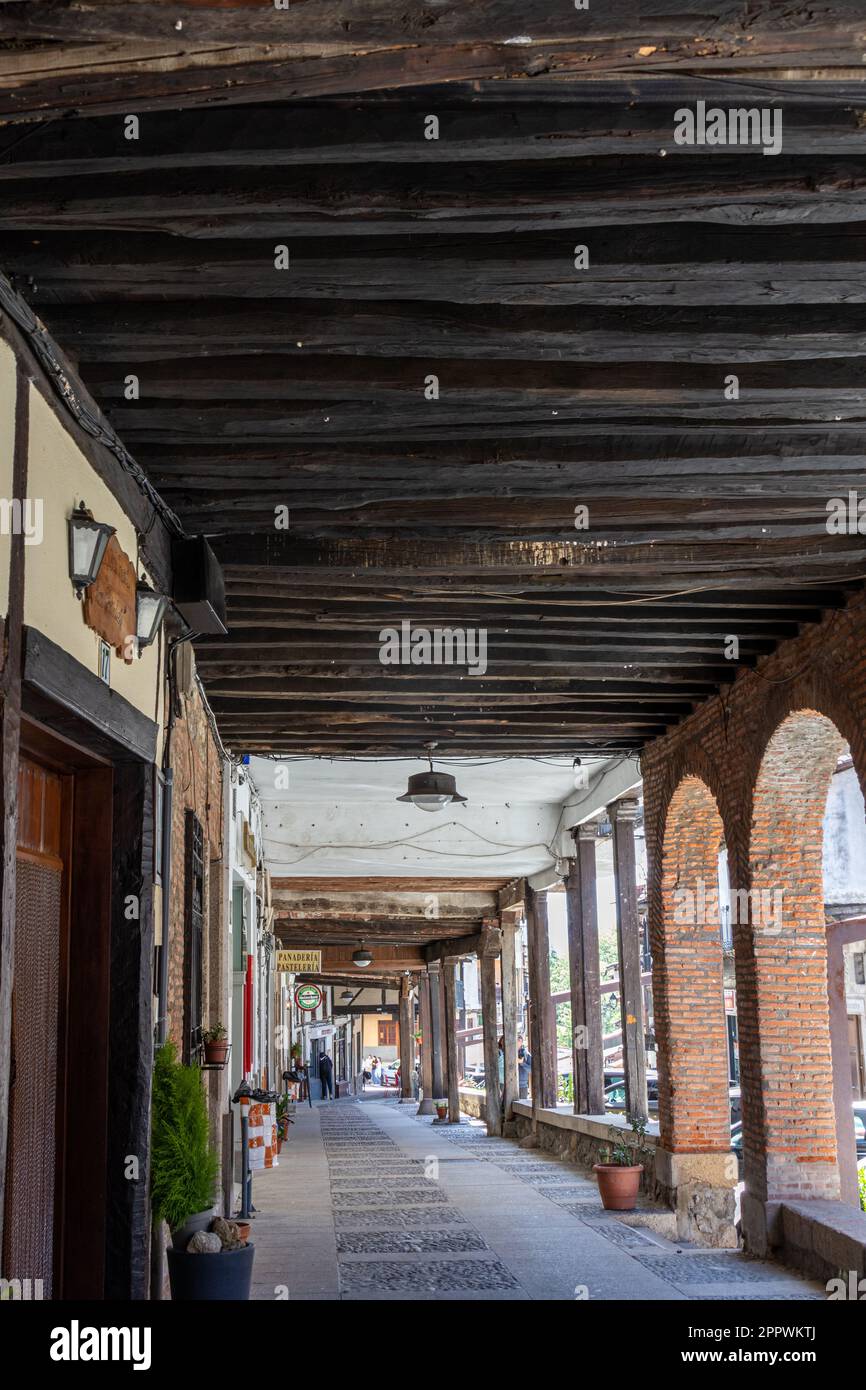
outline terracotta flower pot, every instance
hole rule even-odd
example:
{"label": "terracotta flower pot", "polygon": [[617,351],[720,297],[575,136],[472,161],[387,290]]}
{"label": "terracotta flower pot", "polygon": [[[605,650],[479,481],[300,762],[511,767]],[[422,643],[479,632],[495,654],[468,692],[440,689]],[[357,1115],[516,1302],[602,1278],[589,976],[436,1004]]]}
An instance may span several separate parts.
{"label": "terracotta flower pot", "polygon": [[592,1169],[596,1174],[603,1207],[608,1210],[630,1211],[635,1207],[643,1169],[642,1165],[630,1166],[595,1164]]}
{"label": "terracotta flower pot", "polygon": [[447,1116],[448,1108],[447,1104],[436,1104],[436,1110],[437,1116],[440,1120],[444,1120]]}
{"label": "terracotta flower pot", "polygon": [[240,1238],[244,1241],[248,1241],[250,1237],[251,1227],[251,1223],[236,1220],[234,1223],[237,1227]]}
{"label": "terracotta flower pot", "polygon": [[204,1049],[205,1061],[207,1065],[224,1065],[227,1058],[229,1044],[227,1040],[205,1042]]}

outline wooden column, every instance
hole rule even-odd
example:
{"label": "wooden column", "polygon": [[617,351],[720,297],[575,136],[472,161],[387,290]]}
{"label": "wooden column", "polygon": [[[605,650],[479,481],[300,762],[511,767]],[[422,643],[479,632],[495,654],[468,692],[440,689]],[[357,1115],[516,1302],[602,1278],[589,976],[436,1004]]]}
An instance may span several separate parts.
{"label": "wooden column", "polygon": [[421,1074],[421,1093],[418,1114],[434,1114],[433,1097],[433,1058],[432,1033],[431,981],[429,972],[423,971],[419,978],[419,1006],[421,1039],[420,1050]]}
{"label": "wooden column", "polygon": [[579,827],[573,831],[576,854],[565,882],[567,911],[574,1076],[574,1110],[576,1114],[604,1115],[604,1084],[596,884],[596,828],[594,824]]}
{"label": "wooden column", "polygon": [[409,977],[402,975],[400,982],[399,1013],[399,1048],[401,1079],[401,1092],[400,1103],[414,1099],[412,1081],[414,1056],[413,1033],[413,1005]]}
{"label": "wooden column", "polygon": [[534,1115],[540,1108],[556,1108],[556,1055],[555,1028],[551,1028],[551,1014],[549,959],[549,946],[546,897],[545,893],[537,893],[527,884],[525,894],[525,907],[527,927],[530,1001],[530,1029],[532,1060],[532,1102]]}
{"label": "wooden column", "polygon": [[444,1005],[443,1048],[446,1066],[446,1087],[448,1102],[448,1120],[451,1124],[460,1122],[459,1082],[459,1064],[456,1031],[456,986],[455,971],[456,961],[452,958],[446,958],[443,963],[442,969]]}
{"label": "wooden column", "polygon": [[622,1034],[627,1113],[631,1118],[646,1120],[648,1115],[643,1000],[641,973],[641,947],[637,900],[634,837],[634,825],[638,812],[638,802],[634,799],[626,799],[612,804],[607,810],[613,827]]}
{"label": "wooden column", "polygon": [[502,921],[501,934],[501,959],[502,1031],[504,1042],[504,1067],[503,1118],[506,1123],[513,1117],[511,1108],[519,1093],[518,1084],[517,1057],[518,1007],[516,957],[517,923],[507,918]]}
{"label": "wooden column", "polygon": [[445,1058],[443,974],[441,962],[435,961],[428,964],[430,990],[431,1020],[432,1100],[444,1098],[446,1084],[445,1075],[446,1071]]}
{"label": "wooden column", "polygon": [[492,954],[479,955],[485,1075],[485,1117],[488,1135],[499,1135],[502,1131],[502,1114],[499,1075],[499,1055],[498,1042],[499,1034],[496,1011],[496,957]]}
{"label": "wooden column", "polygon": [[[9,538],[11,552],[7,611],[3,625],[0,725],[0,1252],[3,1248],[11,1057],[11,1027],[16,909],[16,851],[18,828],[18,787],[25,562],[23,528]],[[30,380],[18,366],[17,372],[12,470],[12,497],[22,500],[27,496]],[[3,1269],[3,1275],[12,1276],[16,1272]]]}

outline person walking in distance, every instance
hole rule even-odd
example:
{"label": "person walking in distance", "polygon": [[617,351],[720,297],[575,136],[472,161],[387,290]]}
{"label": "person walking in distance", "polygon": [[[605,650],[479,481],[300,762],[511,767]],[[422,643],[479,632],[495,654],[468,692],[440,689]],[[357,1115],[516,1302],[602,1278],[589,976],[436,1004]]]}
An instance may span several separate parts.
{"label": "person walking in distance", "polygon": [[321,1083],[322,1095],[322,1100],[330,1099],[334,1099],[333,1070],[333,1062],[327,1051],[322,1054],[319,1063],[319,1075]]}
{"label": "person walking in distance", "polygon": [[531,1078],[532,1056],[524,1044],[523,1034],[518,1034],[517,1041],[518,1076],[519,1099],[527,1099],[529,1095],[529,1089]]}

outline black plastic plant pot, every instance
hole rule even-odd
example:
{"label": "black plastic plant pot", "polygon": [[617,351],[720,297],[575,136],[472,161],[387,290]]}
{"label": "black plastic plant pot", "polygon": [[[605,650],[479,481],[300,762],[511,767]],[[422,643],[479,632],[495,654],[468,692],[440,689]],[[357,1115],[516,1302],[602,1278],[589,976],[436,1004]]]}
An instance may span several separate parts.
{"label": "black plastic plant pot", "polygon": [[248,1244],[233,1250],[224,1250],[219,1253],[194,1253],[168,1248],[167,1255],[172,1301],[249,1301],[255,1246]]}

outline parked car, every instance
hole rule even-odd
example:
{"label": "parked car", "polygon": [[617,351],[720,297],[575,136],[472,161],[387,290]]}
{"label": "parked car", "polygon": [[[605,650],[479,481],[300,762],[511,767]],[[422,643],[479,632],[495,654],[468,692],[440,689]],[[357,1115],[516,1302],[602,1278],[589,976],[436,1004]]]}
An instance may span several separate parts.
{"label": "parked car", "polygon": [[[626,1103],[625,1081],[623,1080],[617,1083],[605,1087],[604,1093],[606,1110],[610,1110],[618,1113],[625,1113]],[[651,1115],[658,1112],[658,1085],[657,1080],[653,1081],[648,1080],[648,1109]]]}
{"label": "parked car", "polygon": [[866,1156],[866,1101],[854,1102],[854,1118],[856,1153],[858,1159]]}
{"label": "parked car", "polygon": [[737,1159],[739,1179],[743,1179],[744,1167],[743,1140],[743,1131],[742,1122],[738,1121],[732,1125],[731,1134],[731,1148]]}
{"label": "parked car", "polygon": [[400,1087],[400,1067],[398,1062],[388,1062],[383,1067],[383,1074],[382,1085],[385,1087]]}

